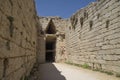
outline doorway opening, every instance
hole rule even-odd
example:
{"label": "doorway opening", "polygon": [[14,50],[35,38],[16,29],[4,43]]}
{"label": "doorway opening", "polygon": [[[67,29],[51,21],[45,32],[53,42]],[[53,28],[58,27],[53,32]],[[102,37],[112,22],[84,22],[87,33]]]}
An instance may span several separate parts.
{"label": "doorway opening", "polygon": [[52,20],[53,19],[51,19],[47,26],[45,31],[46,35],[46,62],[55,62],[55,53],[56,45],[55,47],[56,43],[56,34],[55,36],[56,32],[56,29],[54,24]]}
{"label": "doorway opening", "polygon": [[57,42],[54,41],[52,42],[46,42],[46,62],[55,62],[55,43]]}

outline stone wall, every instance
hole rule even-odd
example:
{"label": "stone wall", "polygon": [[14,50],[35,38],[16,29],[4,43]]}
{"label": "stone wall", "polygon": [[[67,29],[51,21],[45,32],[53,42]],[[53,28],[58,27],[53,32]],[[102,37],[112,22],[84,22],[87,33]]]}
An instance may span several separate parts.
{"label": "stone wall", "polygon": [[45,37],[44,30],[43,32],[41,25],[42,27],[41,23],[40,25],[37,29],[37,63],[45,63]]}
{"label": "stone wall", "polygon": [[67,57],[66,56],[66,50],[65,41],[66,43],[65,38],[65,34],[59,34],[58,36],[57,34],[56,47],[56,62],[64,62],[65,61]]}
{"label": "stone wall", "polygon": [[91,4],[84,8],[78,11],[69,19],[69,23],[67,28],[66,29],[65,33],[66,35],[67,61],[73,63],[83,65],[88,65],[92,68],[94,69],[106,71],[110,72],[119,73],[120,75],[120,0],[99,0],[99,1],[91,3]]}
{"label": "stone wall", "polygon": [[36,35],[37,37],[36,31],[37,33],[36,28],[38,23],[36,15],[34,0],[0,0],[0,80],[23,80],[25,76],[26,76],[29,74],[32,67],[36,60]]}
{"label": "stone wall", "polygon": [[[66,50],[65,45],[65,29],[67,25],[67,23],[68,21],[59,17],[55,17],[57,16],[53,17],[52,16],[50,17],[39,17],[40,23],[41,24],[44,36],[44,40],[42,40],[42,43],[39,39],[39,43],[43,44],[47,43],[44,41],[46,40],[46,36],[44,35],[46,35],[45,31],[51,19],[52,19],[54,25],[56,29],[56,35],[55,33],[56,37],[56,43],[55,47],[56,45],[55,52],[56,50],[55,54],[56,56],[55,57],[55,61],[58,62],[65,61],[66,57],[65,52],[66,51],[65,48]],[[43,58],[45,61],[45,53],[46,51],[44,47],[46,46],[42,46],[42,51],[43,49],[42,53],[39,52],[41,56],[44,56],[44,58]]]}
{"label": "stone wall", "polygon": [[60,18],[62,17],[56,17],[58,16],[52,17],[53,16],[49,17],[39,17],[40,22],[43,30],[44,31],[48,25],[51,19],[52,19],[53,22],[56,28],[57,32],[61,33],[65,33],[65,27],[67,26],[66,21],[67,23],[67,20]]}

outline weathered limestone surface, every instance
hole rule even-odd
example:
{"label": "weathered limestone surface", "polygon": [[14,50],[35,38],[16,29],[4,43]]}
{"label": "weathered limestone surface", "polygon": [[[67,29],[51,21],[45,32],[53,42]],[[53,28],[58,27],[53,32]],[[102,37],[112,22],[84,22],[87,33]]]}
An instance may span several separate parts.
{"label": "weathered limestone surface", "polygon": [[34,0],[0,0],[0,80],[23,80],[24,78],[24,77],[28,75],[36,60],[36,41],[37,33],[36,29],[38,20],[36,16],[35,6],[34,4]]}
{"label": "weathered limestone surface", "polygon": [[110,72],[119,73],[120,75],[120,0],[99,0],[98,2],[94,2],[91,4],[75,13],[69,20],[69,22],[68,27],[67,27],[65,32],[66,38],[66,43],[67,57],[67,61],[71,62],[72,63],[80,64],[82,65],[87,64],[93,68],[94,69],[96,69]]}
{"label": "weathered limestone surface", "polygon": [[[38,40],[40,46],[45,45],[46,41],[46,35],[45,31],[50,21],[52,20],[57,31],[55,35],[56,35],[56,49],[55,47],[56,52],[55,57],[55,61],[58,62],[66,61],[68,62],[77,64],[90,66],[92,69],[99,70],[116,73],[116,74],[120,74],[120,0],[99,0],[96,2],[94,2],[87,6],[88,7],[83,8],[78,11],[68,19],[66,20],[59,17],[39,17],[39,21],[41,24],[43,32],[43,36],[40,37],[40,40]],[[41,58],[37,60],[41,62],[45,61],[45,55],[46,49],[45,51],[45,46],[42,47],[38,46],[38,56],[43,58]],[[40,30],[42,29],[37,29]]]}
{"label": "weathered limestone surface", "polygon": [[45,35],[43,33],[42,29],[40,27],[37,32],[38,32],[37,39],[37,63],[45,63]]}
{"label": "weathered limestone surface", "polygon": [[[43,42],[40,42],[40,40],[37,41],[40,43],[45,44],[46,42],[46,38],[45,34],[46,35],[45,31],[47,27],[51,20],[52,20],[56,30],[55,37],[56,35],[56,43],[55,47],[56,45],[55,50],[55,61],[58,62],[65,61],[66,57],[66,56],[65,52],[66,54],[65,50],[66,52],[65,43],[65,28],[67,27],[67,23],[68,21],[59,17],[54,17],[50,16],[52,17],[39,17],[39,21],[42,27],[42,28],[44,35],[44,40],[41,41]],[[44,47],[45,47],[44,45],[42,49],[43,51],[41,53],[39,51],[38,55],[41,54],[41,56],[43,56],[44,61],[45,59],[45,55],[46,51]],[[51,27],[53,27],[52,25]],[[41,61],[40,59],[39,61]]]}
{"label": "weathered limestone surface", "polygon": [[[53,23],[56,29],[56,33],[53,35],[56,37],[55,52],[55,61],[58,62],[66,61],[72,63],[83,65],[86,64],[90,66],[90,67],[94,69],[101,70],[109,72],[113,72],[117,74],[120,74],[120,0],[98,0],[98,2],[94,2],[86,7],[78,11],[69,19],[65,20],[59,17],[39,17],[39,21],[38,22],[38,17],[36,15],[34,0],[27,0],[23,1],[17,0],[0,0],[0,80],[21,80],[25,78],[25,77],[29,75],[31,69],[36,61],[36,58],[38,63],[44,63],[45,61],[46,56],[45,55],[46,51],[45,46],[46,48],[46,35],[45,31],[47,27],[51,20],[52,20]],[[39,24],[40,21],[41,27]]]}
{"label": "weathered limestone surface", "polygon": [[67,20],[60,18],[62,17],[56,17],[58,16],[52,17],[53,16],[49,17],[39,17],[39,20],[43,29],[43,32],[45,30],[48,25],[48,24],[52,18],[52,20],[56,28],[57,32],[61,33],[65,33],[65,27],[67,26],[66,21],[67,23]]}

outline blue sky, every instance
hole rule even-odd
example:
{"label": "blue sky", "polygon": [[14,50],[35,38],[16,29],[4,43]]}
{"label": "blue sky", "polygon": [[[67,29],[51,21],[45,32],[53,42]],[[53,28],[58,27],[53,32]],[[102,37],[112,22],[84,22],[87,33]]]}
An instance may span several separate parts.
{"label": "blue sky", "polygon": [[34,0],[36,1],[36,5],[37,11],[38,16],[59,16],[63,18],[68,18],[74,13],[81,8],[86,6],[90,3],[95,1],[97,0]]}

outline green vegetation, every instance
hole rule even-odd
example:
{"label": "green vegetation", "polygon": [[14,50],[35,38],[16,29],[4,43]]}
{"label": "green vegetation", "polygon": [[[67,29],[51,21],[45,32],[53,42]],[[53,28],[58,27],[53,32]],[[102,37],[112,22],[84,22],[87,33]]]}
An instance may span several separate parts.
{"label": "green vegetation", "polygon": [[73,63],[72,63],[68,61],[69,62],[64,62],[67,64],[73,65]]}
{"label": "green vegetation", "polygon": [[101,70],[97,69],[93,69],[93,71],[98,71],[102,73],[105,73],[109,75],[113,75],[113,73],[111,72]]}
{"label": "green vegetation", "polygon": [[81,66],[82,67],[86,69],[90,69],[91,67],[87,64],[86,63]]}
{"label": "green vegetation", "polygon": [[105,73],[109,75],[113,75],[113,73],[111,72],[101,70],[97,69],[92,70],[94,71],[98,71],[102,73]]}
{"label": "green vegetation", "polygon": [[110,72],[105,71],[105,73],[109,75],[114,75],[112,74],[114,73]]}
{"label": "green vegetation", "polygon": [[86,63],[82,65],[70,62],[64,62],[67,64],[73,65],[79,67],[85,68],[86,69],[90,69],[91,67]]}
{"label": "green vegetation", "polygon": [[[73,65],[79,67],[81,67],[87,69],[91,69],[91,67],[86,63],[82,65],[73,63],[71,62],[64,62],[67,64]],[[105,71],[97,69],[93,69],[93,71],[98,71],[102,73],[105,73],[109,75],[115,75],[111,72]],[[116,74],[116,77],[120,77],[120,74]]]}
{"label": "green vegetation", "polygon": [[99,69],[93,69],[93,71],[100,71],[101,72]]}

